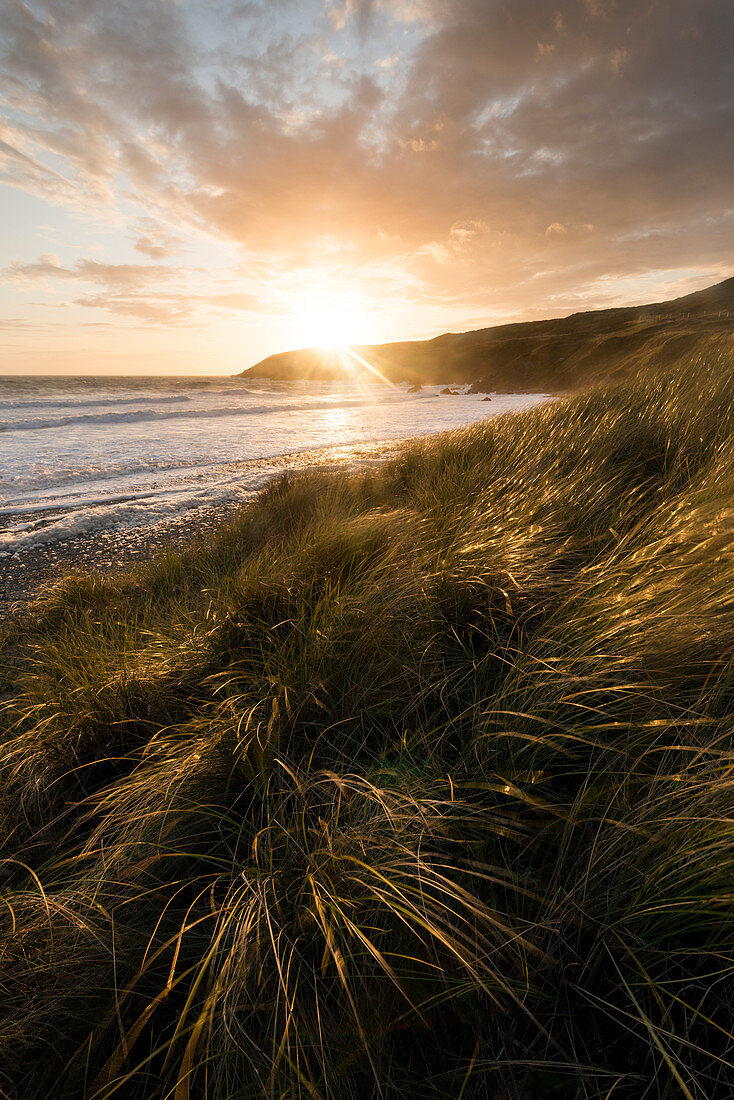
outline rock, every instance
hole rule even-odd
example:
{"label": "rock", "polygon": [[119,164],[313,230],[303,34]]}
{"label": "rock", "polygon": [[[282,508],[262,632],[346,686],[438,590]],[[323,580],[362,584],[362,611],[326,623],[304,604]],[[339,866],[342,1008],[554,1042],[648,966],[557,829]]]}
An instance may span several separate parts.
{"label": "rock", "polygon": [[491,397],[487,396],[486,396],[482,399],[484,403],[485,402],[489,402],[493,399]]}
{"label": "rock", "polygon": [[422,386],[420,383],[416,383],[408,388],[407,393],[411,394],[420,393],[422,390]]}
{"label": "rock", "polygon": [[448,386],[440,391],[440,395],[449,395],[456,396],[458,392],[453,390]]}

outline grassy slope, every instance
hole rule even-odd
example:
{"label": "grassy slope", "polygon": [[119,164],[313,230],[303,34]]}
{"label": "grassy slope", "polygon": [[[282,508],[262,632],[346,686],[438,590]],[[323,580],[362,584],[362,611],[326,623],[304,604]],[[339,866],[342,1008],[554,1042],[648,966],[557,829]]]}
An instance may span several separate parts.
{"label": "grassy slope", "polygon": [[667,382],[631,382],[417,445],[390,466],[368,476],[311,475],[276,484],[213,541],[121,579],[78,577],[59,588],[22,623],[6,628],[2,768],[5,855],[0,930],[0,1095],[11,1097],[401,1097],[725,1097],[732,1092],[734,961],[732,678],[734,647],[734,557],[731,544],[734,483],[734,364],[723,355],[692,363]]}

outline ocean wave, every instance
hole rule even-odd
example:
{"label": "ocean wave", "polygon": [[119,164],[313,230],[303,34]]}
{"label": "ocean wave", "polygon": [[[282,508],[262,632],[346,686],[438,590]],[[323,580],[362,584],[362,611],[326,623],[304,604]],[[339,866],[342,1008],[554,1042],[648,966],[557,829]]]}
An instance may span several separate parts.
{"label": "ocean wave", "polygon": [[176,500],[133,499],[122,501],[110,501],[103,507],[79,508],[41,518],[26,519],[11,525],[0,533],[0,555],[4,556],[22,550],[87,534],[130,527],[143,528],[184,513],[189,513],[210,502],[189,497]]}
{"label": "ocean wave", "polygon": [[64,467],[57,465],[32,468],[26,466],[14,473],[0,472],[0,501],[4,500],[2,490],[12,494],[10,500],[21,499],[30,494],[41,498],[47,493],[76,495],[80,487],[90,482],[94,484],[128,483],[137,479],[164,478],[175,476],[187,476],[193,473],[200,477],[205,477],[210,469],[220,467],[222,463],[215,460],[194,462],[182,458],[170,460],[154,459],[143,463],[132,456],[128,460],[106,461],[104,465],[92,461]]}
{"label": "ocean wave", "polygon": [[83,408],[128,405],[154,405],[187,402],[191,402],[191,396],[184,394],[179,395],[147,397],[143,396],[133,397],[120,397],[112,396],[105,398],[94,398],[86,395],[75,400],[55,400],[51,402],[42,399],[20,400],[8,400],[0,401],[0,418],[18,409],[27,409],[31,408],[46,409],[51,405],[54,409],[78,409]]}
{"label": "ocean wave", "polygon": [[226,417],[234,418],[242,416],[263,415],[286,411],[290,412],[331,411],[335,409],[352,408],[374,403],[374,399],[362,399],[334,401],[324,399],[317,401],[294,403],[281,402],[277,404],[244,406],[237,408],[226,406],[208,408],[163,410],[154,407],[120,412],[92,412],[69,416],[45,417],[36,417],[0,423],[0,432],[19,432],[82,426],[125,424],[149,421],[184,419],[212,419]]}
{"label": "ocean wave", "polygon": [[271,469],[260,469],[200,485],[183,485],[122,494],[87,498],[71,504],[63,501],[26,506],[20,509],[11,506],[0,509],[0,516],[7,515],[10,520],[0,532],[0,557],[31,548],[84,535],[116,530],[150,528],[184,515],[191,515],[199,509],[248,500],[271,479],[275,471]]}

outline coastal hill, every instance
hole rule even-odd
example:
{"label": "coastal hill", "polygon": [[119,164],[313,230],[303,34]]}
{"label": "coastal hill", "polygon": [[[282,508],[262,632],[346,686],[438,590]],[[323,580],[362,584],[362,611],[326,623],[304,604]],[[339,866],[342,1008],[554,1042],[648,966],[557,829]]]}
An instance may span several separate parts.
{"label": "coastal hill", "polygon": [[[691,355],[708,340],[734,334],[734,277],[708,288],[670,301],[646,305],[576,313],[564,318],[507,324],[463,333],[446,333],[433,339],[354,347],[354,351],[390,381],[417,383],[474,383],[477,390],[520,389],[528,391],[560,391],[617,379],[635,373],[644,365],[669,364]],[[242,372],[238,377],[289,380],[308,378],[326,380],[344,377],[343,354],[336,350],[309,348],[274,354]],[[357,371],[364,370],[356,358],[351,364]]]}

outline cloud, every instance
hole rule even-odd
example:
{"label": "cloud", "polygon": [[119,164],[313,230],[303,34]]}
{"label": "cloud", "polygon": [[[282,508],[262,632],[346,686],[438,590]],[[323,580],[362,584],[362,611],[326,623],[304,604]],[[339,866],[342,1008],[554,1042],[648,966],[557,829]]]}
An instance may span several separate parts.
{"label": "cloud", "polygon": [[176,253],[180,249],[182,242],[182,237],[171,232],[163,225],[151,218],[139,218],[133,223],[132,227],[134,242],[133,246],[135,250],[147,256],[151,259],[162,259]]}
{"label": "cloud", "polygon": [[25,318],[9,317],[0,317],[0,331],[24,331],[39,328],[38,324],[31,321]]}
{"label": "cloud", "polygon": [[63,175],[40,162],[31,152],[25,151],[31,147],[31,142],[21,132],[5,123],[0,116],[0,183],[20,188],[54,202],[69,202],[74,200],[74,188]]}
{"label": "cloud", "polygon": [[237,292],[204,294],[187,291],[172,292],[162,291],[127,292],[108,289],[103,293],[82,296],[74,300],[74,304],[85,308],[100,309],[122,317],[130,317],[147,322],[169,326],[185,323],[207,324],[214,318],[236,314],[264,312],[264,304],[260,297]]}
{"label": "cloud", "polygon": [[108,264],[88,259],[81,259],[72,267],[65,267],[55,254],[43,254],[35,262],[25,263],[14,261],[0,273],[2,280],[11,282],[56,279],[99,284],[110,287],[123,287],[128,288],[144,286],[170,277],[173,272],[171,268],[163,265]]}
{"label": "cloud", "polygon": [[[229,281],[207,279],[205,273],[157,264],[110,264],[84,258],[66,267],[55,254],[44,254],[30,264],[14,261],[0,273],[0,281],[18,285],[35,284],[72,283],[100,288],[92,293],[83,293],[73,300],[74,305],[92,309],[102,309],[119,316],[136,318],[150,323],[177,324],[186,321],[202,323],[215,317],[248,312],[264,313],[273,308],[261,294],[233,288]],[[241,276],[233,281],[241,285]]]}
{"label": "cloud", "polygon": [[363,28],[368,27],[377,14],[386,13],[396,20],[405,23],[424,21],[429,18],[433,5],[429,0],[342,0],[338,3],[332,3],[327,10],[334,29],[342,31],[350,20],[354,20]]}
{"label": "cloud", "polygon": [[[320,8],[289,4],[161,3],[156,0],[34,0],[33,5],[10,0],[0,8],[0,33],[7,44],[1,61],[8,118],[0,135],[0,168],[4,179],[57,201],[135,208],[130,227],[134,249],[155,262],[173,255],[190,233],[236,244],[243,258],[260,257],[265,280],[320,262],[348,278],[392,264],[412,301],[505,304],[508,310],[579,293],[605,275],[697,264],[717,271],[733,244],[730,185],[734,156],[734,8],[721,0],[560,0],[550,7],[545,0],[346,0]],[[5,278],[85,281],[113,292],[79,299],[91,308],[142,309],[180,318],[186,310],[180,300],[158,298],[158,306],[113,294],[173,277],[164,265],[80,263],[68,268],[43,258],[6,269]],[[204,307],[192,294],[191,316]]]}
{"label": "cloud", "polygon": [[67,279],[75,277],[74,273],[63,267],[58,257],[53,254],[43,254],[36,262],[25,263],[15,260],[0,273],[0,279],[9,282],[20,282],[53,278],[60,279]]}
{"label": "cloud", "polygon": [[[40,284],[52,286],[55,282],[95,286],[102,288],[99,292],[76,297],[73,304],[91,308],[105,308],[108,312],[125,317],[135,317],[144,321],[171,324],[194,315],[197,309],[196,298],[187,292],[173,293],[165,290],[165,284],[181,274],[168,266],[152,264],[109,264],[86,258],[78,260],[73,266],[64,266],[55,254],[44,254],[35,261],[28,263],[14,261],[0,273],[0,281],[17,285]],[[69,303],[57,302],[64,306]]]}

